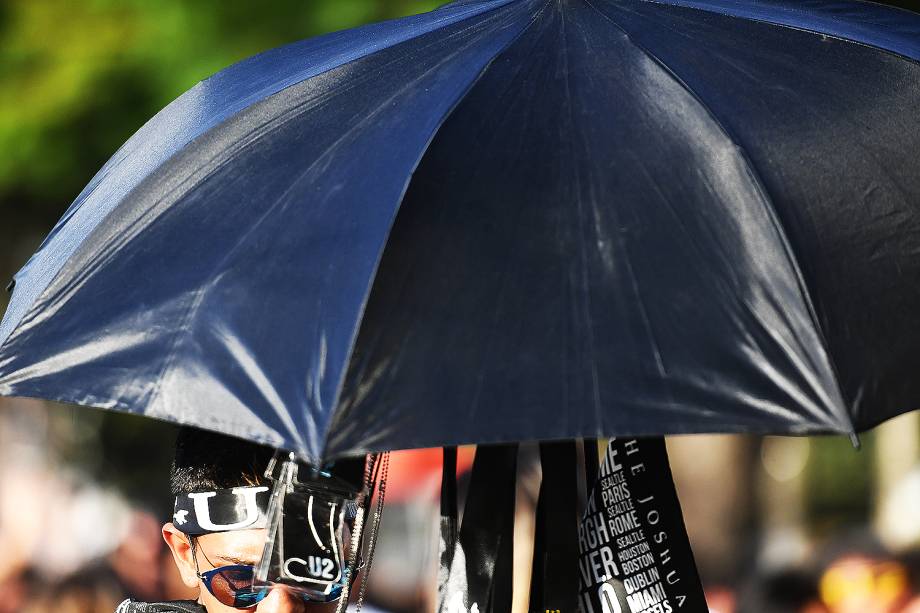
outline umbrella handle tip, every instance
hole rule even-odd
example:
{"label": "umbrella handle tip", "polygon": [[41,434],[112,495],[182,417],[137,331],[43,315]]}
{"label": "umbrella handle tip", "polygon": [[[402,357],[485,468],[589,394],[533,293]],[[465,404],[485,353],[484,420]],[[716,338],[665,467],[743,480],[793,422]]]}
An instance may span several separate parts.
{"label": "umbrella handle tip", "polygon": [[861,442],[858,434],[854,431],[849,434],[850,441],[855,449],[858,451],[861,450]]}

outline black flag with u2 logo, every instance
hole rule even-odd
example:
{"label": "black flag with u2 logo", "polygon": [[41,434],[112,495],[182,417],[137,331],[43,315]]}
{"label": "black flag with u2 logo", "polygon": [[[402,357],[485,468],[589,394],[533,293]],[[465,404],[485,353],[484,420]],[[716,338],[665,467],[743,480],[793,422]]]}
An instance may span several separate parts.
{"label": "black flag with u2 logo", "polygon": [[612,439],[602,462],[579,528],[579,552],[580,606],[582,613],[704,613],[708,610],[683,520],[669,465],[663,437],[646,439]]}

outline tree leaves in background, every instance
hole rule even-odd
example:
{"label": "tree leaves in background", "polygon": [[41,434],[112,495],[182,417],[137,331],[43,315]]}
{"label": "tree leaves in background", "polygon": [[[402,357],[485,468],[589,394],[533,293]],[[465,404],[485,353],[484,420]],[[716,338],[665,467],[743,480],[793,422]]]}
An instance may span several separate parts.
{"label": "tree leaves in background", "polygon": [[8,262],[11,244],[28,235],[30,244],[47,232],[73,198],[114,151],[153,114],[198,81],[232,63],[264,50],[321,33],[364,23],[434,9],[439,3],[434,0],[275,0],[267,4],[240,0],[157,0],[90,0],[78,3],[65,0],[7,0],[0,9],[0,151],[0,261],[0,273],[11,272],[24,262]]}

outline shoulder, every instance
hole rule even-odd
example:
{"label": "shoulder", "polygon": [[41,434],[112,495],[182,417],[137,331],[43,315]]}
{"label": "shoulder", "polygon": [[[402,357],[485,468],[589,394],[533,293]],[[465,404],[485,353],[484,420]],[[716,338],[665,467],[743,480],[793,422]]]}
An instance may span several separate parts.
{"label": "shoulder", "polygon": [[206,613],[204,607],[194,601],[175,601],[155,603],[148,603],[138,602],[128,599],[118,606],[115,613]]}

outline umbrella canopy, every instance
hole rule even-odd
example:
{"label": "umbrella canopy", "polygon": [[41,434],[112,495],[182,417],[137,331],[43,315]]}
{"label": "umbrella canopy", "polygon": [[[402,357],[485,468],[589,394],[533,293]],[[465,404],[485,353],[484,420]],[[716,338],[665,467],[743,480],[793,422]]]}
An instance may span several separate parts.
{"label": "umbrella canopy", "polygon": [[463,0],[428,14],[336,33],[269,51],[226,69],[191,89],[144,125],[97,174],[19,274],[0,331],[0,395],[34,396],[149,415],[292,449],[313,460],[372,450],[525,440],[694,432],[853,432],[920,405],[920,382],[915,366],[920,330],[920,16],[870,3],[817,0]]}

